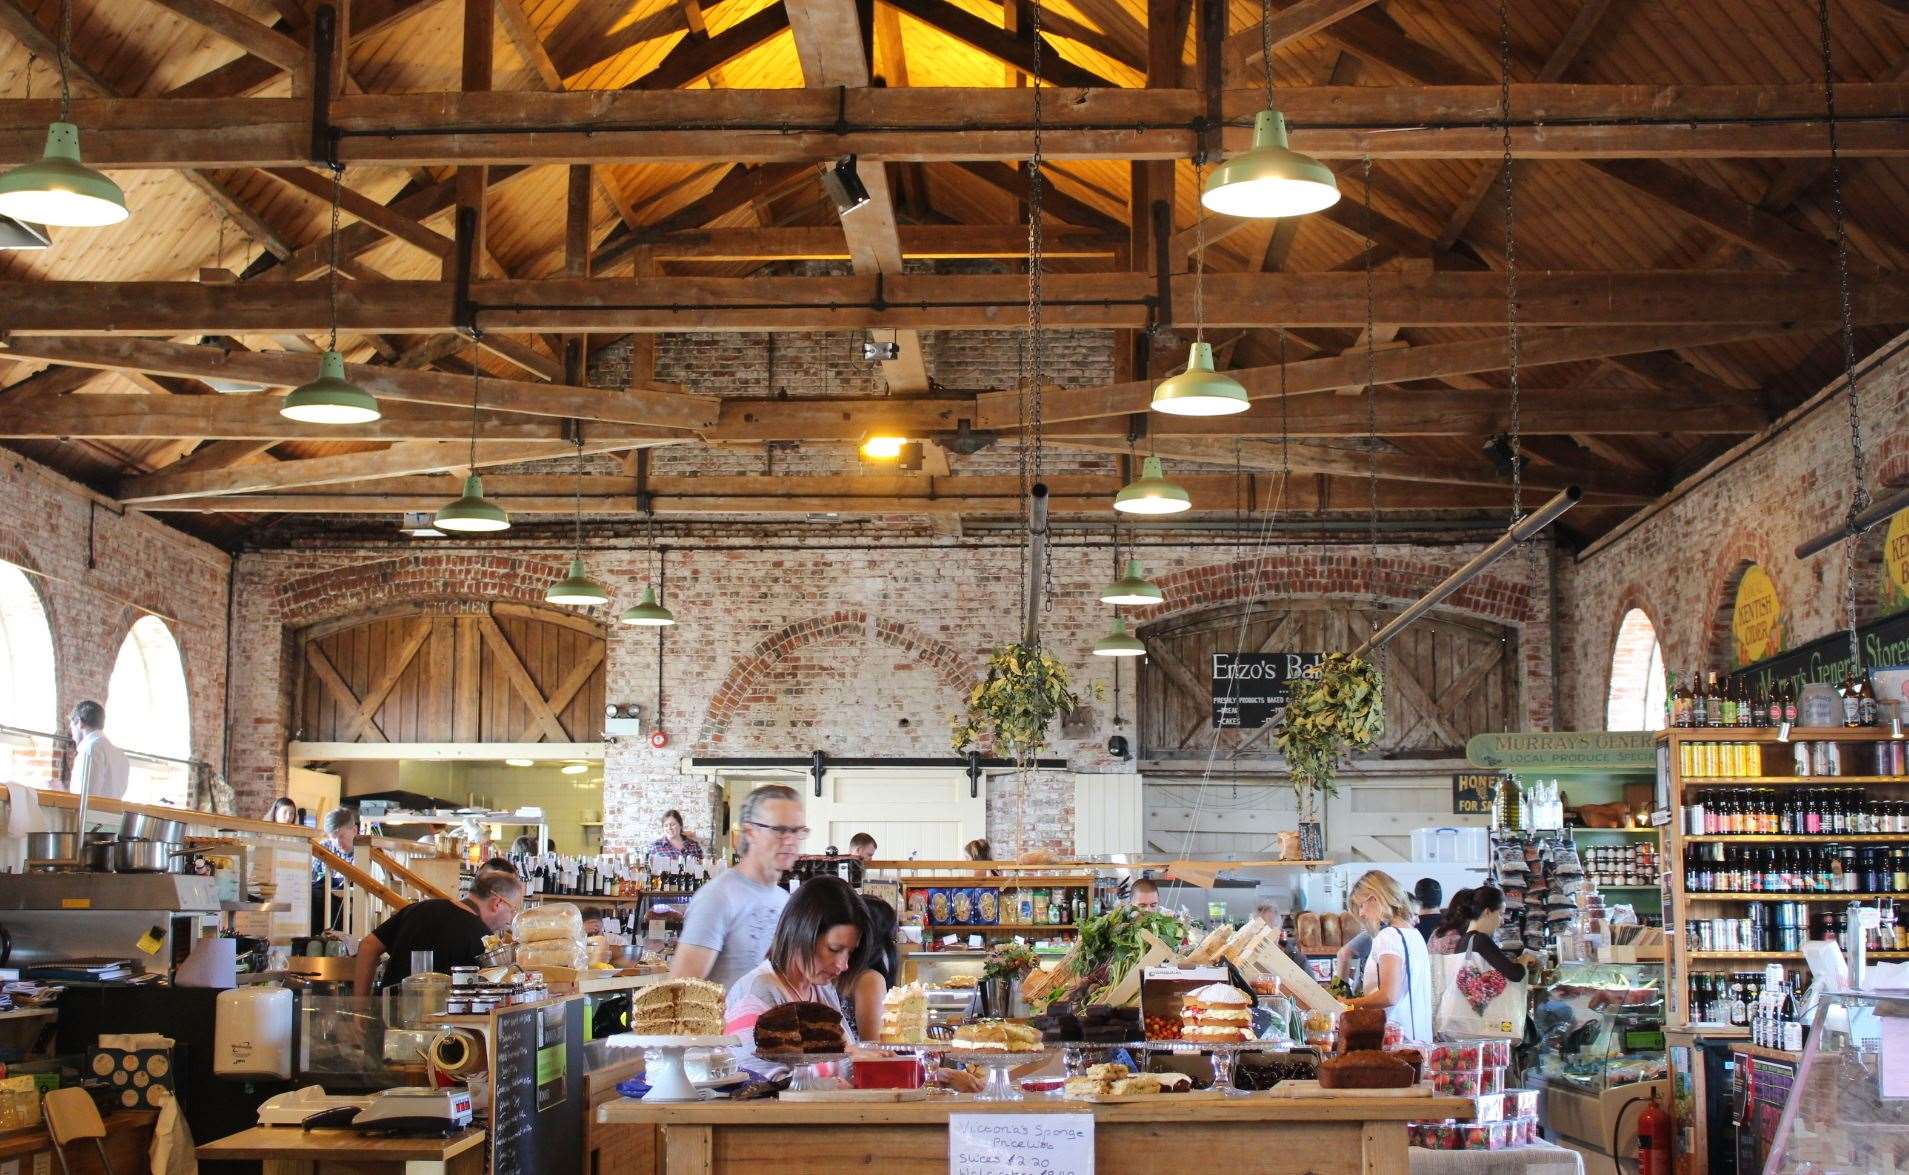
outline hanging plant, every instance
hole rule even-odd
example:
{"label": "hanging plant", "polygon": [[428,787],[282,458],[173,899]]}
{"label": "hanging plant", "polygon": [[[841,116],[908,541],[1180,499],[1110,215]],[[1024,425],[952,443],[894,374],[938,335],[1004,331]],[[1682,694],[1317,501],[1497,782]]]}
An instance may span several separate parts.
{"label": "hanging plant", "polygon": [[1321,660],[1316,673],[1295,686],[1276,739],[1287,764],[1292,785],[1304,809],[1316,795],[1336,796],[1336,772],[1342,760],[1352,752],[1369,749],[1384,731],[1383,676],[1370,662],[1344,653],[1329,653]]}
{"label": "hanging plant", "polygon": [[[1065,665],[1038,647],[1015,643],[999,647],[990,654],[986,676],[970,692],[965,714],[951,715],[951,745],[958,754],[979,746],[1028,767],[1047,744],[1047,731],[1054,720],[1080,705]],[[1091,692],[1098,696],[1101,688],[1095,684]]]}

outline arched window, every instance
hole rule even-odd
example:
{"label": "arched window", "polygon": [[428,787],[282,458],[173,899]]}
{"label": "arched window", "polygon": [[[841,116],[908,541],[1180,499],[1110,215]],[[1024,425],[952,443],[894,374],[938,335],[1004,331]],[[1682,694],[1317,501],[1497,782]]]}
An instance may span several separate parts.
{"label": "arched window", "polygon": [[60,730],[52,635],[46,612],[29,577],[18,566],[0,561],[0,726],[16,729],[0,731],[0,781],[11,780],[42,786],[56,773],[54,736]]}
{"label": "arched window", "polygon": [[[119,650],[107,691],[105,735],[134,759],[126,797],[127,801],[183,805],[188,797],[189,775],[185,765],[164,760],[185,760],[191,755],[190,708],[181,652],[172,632],[161,619],[148,615],[134,622]],[[163,756],[163,761],[142,756]]]}
{"label": "arched window", "polygon": [[1665,727],[1666,683],[1661,648],[1650,619],[1641,609],[1632,608],[1622,619],[1615,644],[1607,700],[1606,728],[1612,730],[1657,730]]}

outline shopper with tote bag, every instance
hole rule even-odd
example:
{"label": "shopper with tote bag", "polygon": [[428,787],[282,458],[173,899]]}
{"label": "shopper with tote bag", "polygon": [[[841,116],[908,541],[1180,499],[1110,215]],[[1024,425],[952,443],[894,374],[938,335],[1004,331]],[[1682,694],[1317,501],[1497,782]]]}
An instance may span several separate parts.
{"label": "shopper with tote bag", "polygon": [[1439,1039],[1497,1038],[1518,1040],[1524,1035],[1528,990],[1526,961],[1535,962],[1535,957],[1526,951],[1518,961],[1508,957],[1492,938],[1502,923],[1503,893],[1494,886],[1483,886],[1469,892],[1470,924],[1454,956],[1461,960],[1440,993],[1434,1027]]}

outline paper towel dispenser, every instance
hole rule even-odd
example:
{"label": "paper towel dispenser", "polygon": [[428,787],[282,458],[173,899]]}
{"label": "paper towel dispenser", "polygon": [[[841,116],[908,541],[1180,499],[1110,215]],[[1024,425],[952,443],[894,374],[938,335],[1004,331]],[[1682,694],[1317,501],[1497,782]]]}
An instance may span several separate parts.
{"label": "paper towel dispenser", "polygon": [[215,1011],[214,1073],[221,1077],[289,1080],[292,1074],[294,1009],[295,995],[289,988],[260,984],[224,991],[217,997]]}

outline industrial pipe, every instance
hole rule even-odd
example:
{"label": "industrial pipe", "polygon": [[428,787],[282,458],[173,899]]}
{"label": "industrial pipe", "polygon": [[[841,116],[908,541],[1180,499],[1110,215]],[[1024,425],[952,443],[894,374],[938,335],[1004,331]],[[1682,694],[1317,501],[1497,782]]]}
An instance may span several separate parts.
{"label": "industrial pipe", "polygon": [[1518,545],[1532,538],[1582,499],[1582,490],[1574,485],[1566,488],[1509,528],[1503,535],[1411,605],[1352,652],[1352,656],[1359,657],[1385,644],[1425,613],[1463,586]]}
{"label": "industrial pipe", "polygon": [[1042,483],[1035,483],[1031,488],[1028,509],[1028,550],[1027,581],[1024,586],[1026,610],[1023,643],[1031,647],[1038,644],[1041,600],[1048,552],[1048,487]]}
{"label": "industrial pipe", "polygon": [[1795,557],[1800,560],[1808,558],[1846,539],[1858,536],[1904,508],[1909,508],[1909,488],[1905,488],[1874,504],[1866,510],[1850,518],[1841,525],[1807,540],[1795,549]]}

